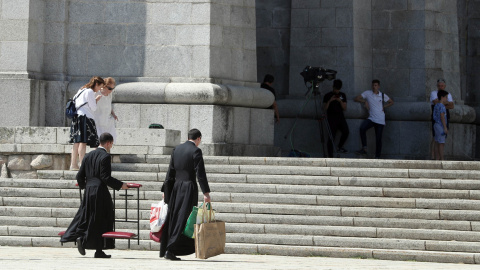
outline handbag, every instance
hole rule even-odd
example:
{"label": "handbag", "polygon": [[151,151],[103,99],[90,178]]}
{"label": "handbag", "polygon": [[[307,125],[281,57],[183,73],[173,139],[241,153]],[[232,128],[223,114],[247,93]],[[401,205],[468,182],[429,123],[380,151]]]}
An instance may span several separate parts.
{"label": "handbag", "polygon": [[163,200],[158,203],[151,204],[150,222],[150,226],[151,232],[155,233],[160,231],[163,227],[167,216],[168,209],[168,205],[164,203],[164,201]]}
{"label": "handbag", "polygon": [[[195,250],[195,254],[196,258],[202,259],[206,259],[218,255],[223,254],[224,252],[226,240],[225,222],[221,221],[215,220],[210,219],[208,222],[194,225]],[[211,217],[213,211],[212,209],[208,210],[204,207],[207,216]]]}
{"label": "handbag", "polygon": [[88,103],[89,102],[86,102],[78,107],[78,109],[76,107],[75,101],[85,90],[84,88],[79,94],[75,95],[73,99],[69,99],[66,104],[66,117],[70,119],[76,116],[77,115],[77,111],[79,109]]}

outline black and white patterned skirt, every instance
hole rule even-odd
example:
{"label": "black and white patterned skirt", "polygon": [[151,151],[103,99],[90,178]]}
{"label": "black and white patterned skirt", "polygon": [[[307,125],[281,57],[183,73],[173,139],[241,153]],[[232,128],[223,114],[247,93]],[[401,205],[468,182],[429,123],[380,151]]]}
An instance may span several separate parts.
{"label": "black and white patterned skirt", "polygon": [[76,115],[72,120],[70,132],[70,143],[85,143],[89,146],[93,148],[98,147],[99,143],[95,122],[93,119],[89,118],[84,115]]}

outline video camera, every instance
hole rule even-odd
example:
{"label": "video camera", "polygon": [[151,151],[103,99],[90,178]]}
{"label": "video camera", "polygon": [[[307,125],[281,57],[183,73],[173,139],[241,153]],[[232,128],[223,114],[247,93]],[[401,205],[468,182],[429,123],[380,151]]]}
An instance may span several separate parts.
{"label": "video camera", "polygon": [[304,79],[305,85],[307,82],[311,82],[317,87],[318,87],[318,83],[324,81],[325,79],[330,80],[332,80],[336,78],[337,71],[330,69],[325,69],[321,67],[316,67],[306,66],[300,74]]}

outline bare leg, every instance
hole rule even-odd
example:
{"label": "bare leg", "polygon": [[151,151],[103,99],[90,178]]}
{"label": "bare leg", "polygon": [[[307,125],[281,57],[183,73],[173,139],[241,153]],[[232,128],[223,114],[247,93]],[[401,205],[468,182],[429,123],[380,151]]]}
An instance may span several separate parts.
{"label": "bare leg", "polygon": [[86,152],[86,148],[87,144],[85,143],[79,143],[79,147],[78,151],[79,155],[80,165],[81,167],[82,162]]}
{"label": "bare leg", "polygon": [[79,147],[79,143],[74,143],[73,148],[72,146],[71,163],[70,168],[73,169],[78,169],[78,163]]}
{"label": "bare leg", "polygon": [[438,160],[440,159],[439,152],[439,143],[435,142],[434,143],[434,148],[433,146],[434,152],[434,160]]}
{"label": "bare leg", "polygon": [[435,160],[436,159],[436,155],[435,151],[436,143],[434,139],[435,138],[432,138],[431,145],[430,144],[431,154],[432,160]]}
{"label": "bare leg", "polygon": [[438,144],[439,154],[440,160],[444,160],[444,148],[445,144],[444,143],[440,143]]}

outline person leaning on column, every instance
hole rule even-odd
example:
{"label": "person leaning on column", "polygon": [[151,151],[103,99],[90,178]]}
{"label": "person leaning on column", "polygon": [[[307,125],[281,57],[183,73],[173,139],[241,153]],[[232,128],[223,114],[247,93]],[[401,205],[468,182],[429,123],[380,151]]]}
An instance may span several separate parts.
{"label": "person leaning on column", "polygon": [[367,130],[373,127],[375,130],[376,143],[376,147],[375,158],[380,158],[381,154],[382,146],[382,140],[383,130],[386,123],[385,120],[385,113],[384,109],[389,107],[393,105],[393,101],[390,97],[383,93],[379,91],[380,87],[380,80],[372,80],[372,90],[368,90],[364,92],[358,96],[354,99],[357,102],[364,103],[366,108],[369,112],[369,117],[363,121],[360,127],[360,135],[362,144],[362,148],[354,153],[363,155],[367,155],[367,143],[366,134]]}
{"label": "person leaning on column", "polygon": [[278,123],[280,119],[279,114],[279,113],[276,101],[276,94],[275,90],[272,86],[274,81],[274,76],[269,74],[265,75],[263,83],[261,84],[261,88],[267,89],[268,90],[274,95],[275,99],[273,104],[267,109],[273,109],[275,114],[275,122],[277,122]]}

